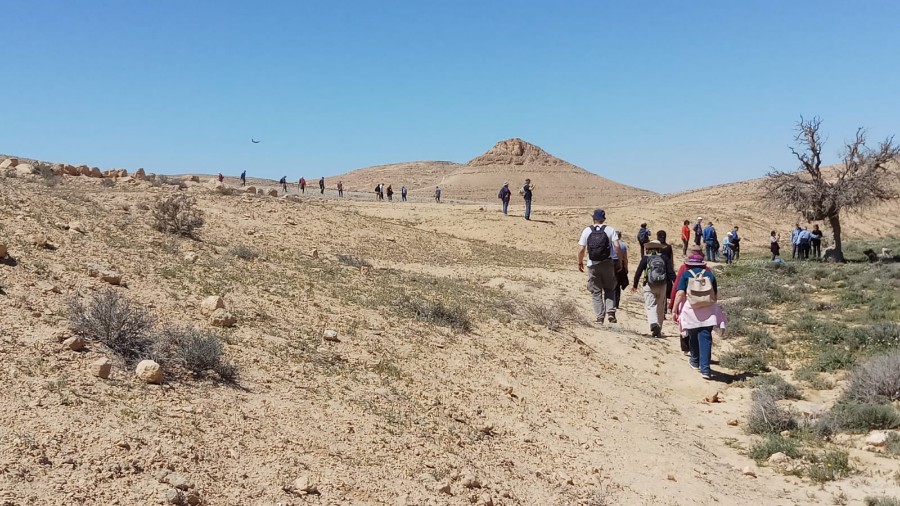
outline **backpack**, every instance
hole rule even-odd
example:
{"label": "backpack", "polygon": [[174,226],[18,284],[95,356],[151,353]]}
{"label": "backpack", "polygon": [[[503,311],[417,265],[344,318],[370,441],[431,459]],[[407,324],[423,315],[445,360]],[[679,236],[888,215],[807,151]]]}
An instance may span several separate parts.
{"label": "backpack", "polygon": [[687,290],[686,289],[687,300],[693,308],[702,308],[711,306],[716,303],[716,295],[711,281],[702,271],[698,276],[692,269],[685,272],[688,275]]}
{"label": "backpack", "polygon": [[650,238],[650,233],[649,229],[643,228],[641,229],[640,229],[637,235],[637,239],[640,244],[643,244],[649,242]]}
{"label": "backpack", "polygon": [[592,231],[588,237],[586,243],[589,259],[593,262],[600,262],[611,258],[611,241],[605,231],[606,225],[597,227],[591,226]]}
{"label": "backpack", "polygon": [[380,185],[376,185],[375,190],[374,188],[374,192],[378,193],[380,190]]}
{"label": "backpack", "polygon": [[648,284],[652,286],[656,286],[667,283],[668,279],[667,267],[665,259],[660,255],[649,255],[647,263],[647,271],[646,279]]}

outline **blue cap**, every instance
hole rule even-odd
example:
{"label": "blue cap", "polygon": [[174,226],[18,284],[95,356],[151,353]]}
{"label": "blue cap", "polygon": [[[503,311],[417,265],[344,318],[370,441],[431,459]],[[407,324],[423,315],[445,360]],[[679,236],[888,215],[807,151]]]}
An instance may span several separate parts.
{"label": "blue cap", "polygon": [[595,209],[593,213],[593,220],[596,221],[605,221],[605,211],[601,209]]}

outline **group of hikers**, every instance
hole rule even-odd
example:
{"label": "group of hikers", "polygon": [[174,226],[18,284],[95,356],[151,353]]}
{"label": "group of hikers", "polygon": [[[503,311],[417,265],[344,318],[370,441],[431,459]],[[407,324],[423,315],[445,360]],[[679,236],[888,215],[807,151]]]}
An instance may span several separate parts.
{"label": "group of hikers", "polygon": [[[519,195],[523,197],[525,208],[524,218],[530,221],[532,206],[533,192],[535,188],[530,179],[526,179],[522,187],[519,191]],[[504,182],[498,194],[498,197],[501,201],[503,214],[508,216],[508,209],[512,196],[512,192],[509,188],[509,182]]]}
{"label": "group of hikers", "polygon": [[[394,192],[392,187],[389,183],[386,188],[383,182],[376,185],[374,192],[376,196],[376,200],[381,201],[385,200],[386,195],[388,201],[393,201],[393,196]],[[408,191],[407,187],[405,185],[401,187],[401,199],[404,203],[407,201]]]}

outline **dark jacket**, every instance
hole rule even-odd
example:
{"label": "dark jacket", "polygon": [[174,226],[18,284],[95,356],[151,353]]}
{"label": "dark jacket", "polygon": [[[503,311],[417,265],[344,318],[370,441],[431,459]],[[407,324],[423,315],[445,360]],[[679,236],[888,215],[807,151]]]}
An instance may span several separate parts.
{"label": "dark jacket", "polygon": [[[639,281],[642,287],[646,285],[646,279],[644,279],[643,274],[647,267],[648,259],[648,255],[644,255],[637,267],[633,281],[633,287],[637,289]],[[672,267],[672,262],[670,257],[664,254],[661,254],[666,266],[667,276],[669,283],[673,282],[675,279],[675,273]]]}

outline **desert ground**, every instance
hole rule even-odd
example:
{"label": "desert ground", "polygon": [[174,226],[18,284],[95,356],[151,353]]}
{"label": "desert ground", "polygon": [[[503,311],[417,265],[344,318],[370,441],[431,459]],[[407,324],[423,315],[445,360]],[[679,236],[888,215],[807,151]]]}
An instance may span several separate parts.
{"label": "desert ground", "polygon": [[[430,180],[450,174],[439,170],[417,180],[409,203],[398,202],[401,181],[389,172],[344,177],[357,190],[338,200],[331,177],[326,193],[251,195],[231,176],[221,185],[208,176],[161,179],[126,177],[44,176],[0,172],[0,242],[10,254],[0,268],[0,504],[164,504],[173,488],[184,492],[171,500],[216,505],[472,504],[497,505],[725,504],[730,505],[862,504],[863,497],[882,494],[900,496],[897,460],[878,459],[860,446],[849,449],[860,473],[821,484],[756,465],[744,452],[753,439],[743,428],[751,390],[735,386],[728,371],[707,383],[688,367],[670,321],[664,327],[665,339],[648,339],[642,301],[628,292],[617,325],[594,326],[584,276],[576,267],[576,241],[593,208],[601,207],[631,245],[640,221],[667,232],[674,245],[682,220],[701,216],[723,227],[741,225],[745,258],[766,254],[768,230],[788,231],[797,218],[765,204],[754,181],[669,195],[636,190],[618,198],[614,189],[596,203],[543,200],[542,188],[562,186],[559,173],[537,173],[533,221],[523,221],[521,199],[514,195],[510,216],[501,215],[495,191],[479,202],[475,190],[455,195],[448,184],[442,205],[430,200]],[[165,369],[161,383],[146,383],[97,341],[76,352],[60,343],[71,336],[69,300],[112,289],[153,315],[160,324],[188,325],[218,333],[240,376],[233,382]],[[178,194],[193,196],[206,221],[194,239],[152,229],[149,211],[159,199]],[[877,237],[900,229],[894,206],[845,220],[846,240]],[[460,309],[470,329],[416,317],[423,301]],[[212,326],[200,303],[217,295],[237,322],[231,327]],[[534,315],[554,305],[578,309],[552,330]],[[369,187],[382,178],[396,188],[395,202],[375,202]],[[107,356],[115,366],[106,380],[92,374],[92,363]],[[121,277],[117,286],[91,275],[92,263]],[[281,190],[273,181],[251,179],[254,188]],[[715,356],[732,348],[728,338],[715,341]],[[482,184],[494,187],[494,172]]]}

